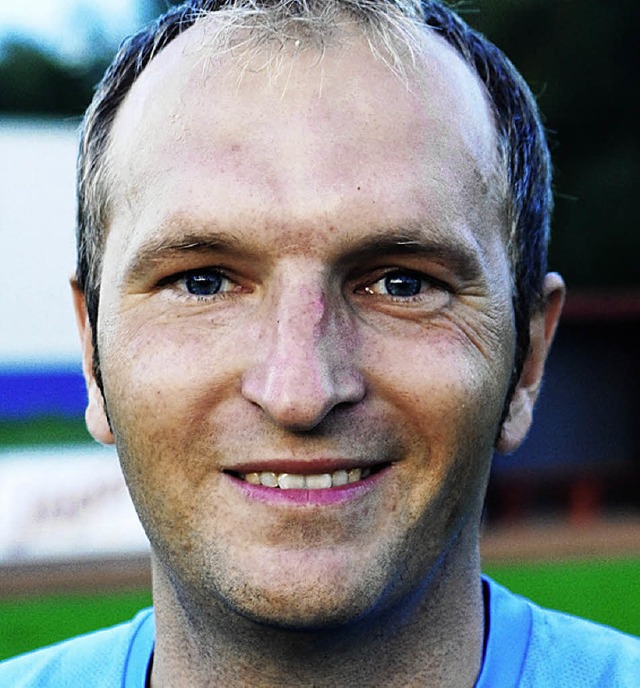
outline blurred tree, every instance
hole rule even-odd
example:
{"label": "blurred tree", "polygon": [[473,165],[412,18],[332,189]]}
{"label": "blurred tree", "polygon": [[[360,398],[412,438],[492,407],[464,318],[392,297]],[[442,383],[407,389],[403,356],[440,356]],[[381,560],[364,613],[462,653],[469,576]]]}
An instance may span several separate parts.
{"label": "blurred tree", "polygon": [[640,65],[636,43],[636,28],[640,23],[640,4],[635,0],[618,0],[614,3],[604,3],[599,0],[518,0],[476,0],[479,11],[465,13],[467,21],[485,33],[505,51],[523,74],[535,92],[549,128],[556,171],[556,209],[551,250],[551,265],[562,272],[570,286],[639,286],[640,274],[636,261],[640,251],[640,233],[635,224],[635,194],[640,185],[640,139],[637,133],[640,111],[635,83]]}
{"label": "blurred tree", "polygon": [[33,43],[15,38],[4,43],[0,63],[0,111],[22,114],[45,113],[68,115],[80,115],[92,97],[93,86],[106,66],[106,62],[97,58],[87,64],[79,65],[70,65]]}

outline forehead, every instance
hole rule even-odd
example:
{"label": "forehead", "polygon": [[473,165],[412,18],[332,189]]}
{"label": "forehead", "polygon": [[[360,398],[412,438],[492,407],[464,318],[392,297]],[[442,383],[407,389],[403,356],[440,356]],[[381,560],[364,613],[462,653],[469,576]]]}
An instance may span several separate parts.
{"label": "forehead", "polygon": [[[207,36],[213,22],[203,22],[186,31],[154,58],[136,81],[120,109],[111,134],[110,165],[117,184],[112,190],[112,206],[138,214],[199,212],[201,205],[215,206],[218,219],[223,223],[230,208],[237,212],[240,198],[247,214],[288,211],[319,215],[349,200],[355,212],[359,201],[350,191],[357,187],[363,203],[370,204],[374,195],[381,214],[391,207],[400,187],[405,206],[425,204],[425,187],[429,188],[428,205],[450,215],[493,199],[499,192],[496,135],[490,108],[482,85],[454,50],[434,33],[425,30],[418,53],[405,61],[403,75],[391,69],[384,54],[375,56],[368,40],[351,29],[322,49],[296,42],[221,50]],[[238,191],[238,197],[227,203],[230,187]]]}

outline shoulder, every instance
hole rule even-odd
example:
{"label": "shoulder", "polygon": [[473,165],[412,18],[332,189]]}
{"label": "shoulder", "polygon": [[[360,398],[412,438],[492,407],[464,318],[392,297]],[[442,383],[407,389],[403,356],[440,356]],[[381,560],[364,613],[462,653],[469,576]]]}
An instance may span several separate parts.
{"label": "shoulder", "polygon": [[[131,621],[106,629],[74,638],[0,663],[0,685],[15,688],[50,688],[62,686],[82,686],[88,688],[114,688],[122,686],[144,686],[144,679],[153,647],[154,629],[152,609],[146,609],[137,614]],[[138,681],[124,678],[140,675]]]}
{"label": "shoulder", "polygon": [[513,684],[524,688],[528,686],[562,688],[589,688],[593,687],[630,688],[639,686],[640,666],[640,639],[601,625],[558,612],[544,609],[488,580],[490,598],[490,641],[493,645],[493,659],[507,655],[515,646],[516,651],[510,654],[518,680]]}
{"label": "shoulder", "polygon": [[610,628],[565,614],[548,610],[532,605],[532,632],[529,653],[531,670],[523,674],[523,685],[536,685],[536,674],[543,672],[553,678],[555,686],[614,686],[618,688],[637,688],[640,682],[640,639],[625,634]]}

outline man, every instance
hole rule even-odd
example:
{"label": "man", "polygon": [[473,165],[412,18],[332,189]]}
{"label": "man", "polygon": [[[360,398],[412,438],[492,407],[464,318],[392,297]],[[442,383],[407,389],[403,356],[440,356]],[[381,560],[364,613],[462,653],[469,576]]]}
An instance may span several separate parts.
{"label": "man", "polygon": [[130,623],[11,661],[0,669],[0,684],[27,686],[638,686],[640,682],[640,643],[615,631],[542,610],[481,577],[478,548],[480,518],[493,449],[510,452],[524,439],[563,299],[562,279],[545,271],[551,197],[548,153],[534,100],[518,74],[500,52],[437,2],[354,0],[214,3],[192,0],[126,44],[106,76],[85,119],[79,177],[79,262],[74,291],[89,394],[87,425],[98,442],[115,443],[134,502],[151,543],[154,607]]}

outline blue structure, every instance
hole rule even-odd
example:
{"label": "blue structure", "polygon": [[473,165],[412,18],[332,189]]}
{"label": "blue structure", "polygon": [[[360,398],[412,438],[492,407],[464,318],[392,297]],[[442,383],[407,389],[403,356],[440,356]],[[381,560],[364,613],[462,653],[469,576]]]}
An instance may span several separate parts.
{"label": "blue structure", "polygon": [[67,366],[63,367],[21,367],[0,367],[0,421],[25,421],[35,417],[82,418],[86,404],[86,393],[84,379],[80,367]]}

